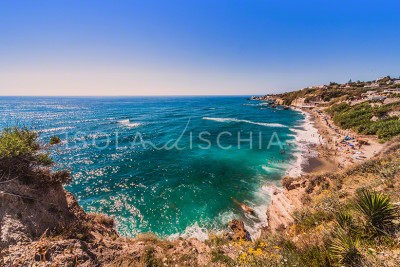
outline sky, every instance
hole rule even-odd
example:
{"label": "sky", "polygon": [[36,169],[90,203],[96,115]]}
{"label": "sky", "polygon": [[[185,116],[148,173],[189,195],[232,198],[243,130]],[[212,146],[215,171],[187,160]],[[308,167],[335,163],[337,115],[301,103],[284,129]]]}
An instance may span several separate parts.
{"label": "sky", "polygon": [[251,95],[284,92],[314,85],[352,80],[370,80],[387,75],[398,77],[400,73],[400,1],[342,0],[196,0],[137,0],[123,1],[86,0],[22,1],[0,0],[0,95]]}

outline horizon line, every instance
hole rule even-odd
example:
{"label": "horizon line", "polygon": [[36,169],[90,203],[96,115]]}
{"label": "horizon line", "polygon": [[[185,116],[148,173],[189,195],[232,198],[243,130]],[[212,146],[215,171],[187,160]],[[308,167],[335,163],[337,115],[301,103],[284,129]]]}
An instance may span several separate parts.
{"label": "horizon line", "polygon": [[[0,95],[0,97],[192,97],[213,96],[222,96],[220,97],[227,96],[257,96],[266,95],[269,93],[264,93],[262,94],[229,94],[225,95],[223,94],[219,94],[189,95],[191,94],[185,95],[175,95],[173,94],[169,95],[165,94],[157,95]],[[279,93],[273,93],[276,94],[281,94]]]}

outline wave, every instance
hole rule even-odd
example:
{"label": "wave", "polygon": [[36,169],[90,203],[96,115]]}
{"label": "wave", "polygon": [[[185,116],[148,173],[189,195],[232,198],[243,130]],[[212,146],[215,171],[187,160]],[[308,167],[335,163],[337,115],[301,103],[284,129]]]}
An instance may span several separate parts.
{"label": "wave", "polygon": [[[239,214],[232,211],[232,210],[229,210],[218,213],[220,214],[216,215],[212,222],[203,222],[205,221],[196,222],[186,227],[184,231],[177,233],[172,234],[167,237],[170,240],[175,240],[179,238],[195,238],[201,241],[204,241],[209,239],[210,234],[216,234],[218,235],[224,233],[224,229],[227,224],[233,219],[238,218]],[[247,230],[248,226],[245,225]]]}
{"label": "wave", "polygon": [[254,213],[250,218],[248,214],[244,214],[245,216],[244,221],[246,230],[249,232],[253,240],[258,239],[261,235],[262,229],[268,226],[268,219],[266,211],[270,203],[270,194],[267,190],[266,192],[262,186],[253,194],[257,199],[257,203],[253,203],[249,202],[247,204],[253,209]]}
{"label": "wave", "polygon": [[75,128],[76,127],[72,127],[68,126],[70,127],[62,127],[52,128],[40,130],[36,131],[39,133],[42,133],[53,132],[67,130]]}
{"label": "wave", "polygon": [[259,106],[259,104],[251,104],[245,103],[247,104],[241,104],[244,106]]}
{"label": "wave", "polygon": [[268,173],[273,173],[280,172],[285,169],[287,168],[287,164],[283,163],[279,163],[282,165],[278,166],[275,164],[262,165],[261,168]]}
{"label": "wave", "polygon": [[209,238],[209,234],[212,230],[207,229],[209,228],[199,226],[197,222],[192,225],[188,226],[182,233],[178,233],[172,234],[167,237],[170,240],[175,240],[179,238],[195,238],[201,241],[205,241]]}
{"label": "wave", "polygon": [[262,106],[268,106],[272,104],[269,102],[262,102],[257,105]]}
{"label": "wave", "polygon": [[287,170],[286,175],[293,177],[300,177],[303,173],[303,166],[307,165],[310,158],[318,157],[318,152],[313,148],[321,143],[321,138],[317,128],[314,125],[309,114],[301,111],[305,117],[302,123],[299,127],[290,128],[291,131],[295,133],[295,135],[291,135],[294,139],[297,145],[297,149],[295,150],[293,155],[295,159],[290,168]]}
{"label": "wave", "polygon": [[226,122],[228,123],[233,122],[237,122],[253,124],[268,127],[288,127],[284,125],[277,123],[269,123],[255,122],[247,120],[243,120],[234,118],[219,118],[207,117],[203,117],[204,120],[210,120],[220,122]]}
{"label": "wave", "polygon": [[131,123],[129,119],[125,119],[123,120],[119,120],[118,123],[122,124],[124,126],[131,128],[139,127],[139,126],[143,124],[139,123]]}
{"label": "wave", "polygon": [[259,106],[257,107],[262,106],[268,106],[271,104],[268,102],[263,102],[255,104],[251,103],[249,103],[241,104],[244,106]]}

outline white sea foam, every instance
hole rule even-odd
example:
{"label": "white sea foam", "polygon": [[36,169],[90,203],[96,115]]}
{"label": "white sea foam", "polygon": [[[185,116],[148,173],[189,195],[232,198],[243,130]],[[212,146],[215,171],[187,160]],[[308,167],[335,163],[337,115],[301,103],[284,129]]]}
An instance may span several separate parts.
{"label": "white sea foam", "polygon": [[117,122],[123,125],[123,126],[131,128],[139,127],[142,124],[140,123],[131,123],[129,119],[123,119],[125,120],[120,120]]}
{"label": "white sea foam", "polygon": [[275,168],[270,166],[262,165],[262,169],[266,171],[268,173],[272,172],[277,169]]}
{"label": "white sea foam", "polygon": [[297,148],[294,154],[295,159],[291,167],[287,170],[286,175],[293,177],[297,177],[303,174],[302,169],[304,165],[308,163],[309,158],[316,157],[319,155],[312,147],[321,144],[321,138],[318,132],[318,129],[314,127],[313,123],[311,121],[311,115],[308,113],[300,111],[306,116],[300,128],[299,129],[291,128],[291,129],[295,134],[295,143],[297,144]]}
{"label": "white sea foam", "polygon": [[209,233],[209,231],[205,228],[199,226],[198,223],[195,223],[195,224],[188,227],[187,227],[183,233],[178,236],[182,237],[187,238],[193,237],[201,241],[208,239]]}
{"label": "white sea foam", "polygon": [[268,173],[280,171],[284,170],[287,166],[288,165],[282,162],[280,163],[269,163],[266,165],[262,165],[261,168]]}
{"label": "white sea foam", "polygon": [[272,193],[271,186],[273,182],[268,182],[270,183],[261,187],[254,193],[256,204],[250,202],[245,204],[254,209],[254,215],[244,214],[245,217],[244,222],[246,230],[249,232],[253,240],[259,238],[261,234],[262,229],[268,225],[268,220],[266,212],[268,207],[270,203],[271,195]]}
{"label": "white sea foam", "polygon": [[243,120],[234,118],[221,118],[207,117],[203,117],[204,120],[209,120],[219,122],[229,123],[232,122],[237,122],[253,124],[268,127],[287,127],[287,126],[277,123],[269,123],[255,122],[247,120]]}
{"label": "white sea foam", "polygon": [[186,228],[182,233],[177,233],[169,235],[168,238],[170,240],[175,240],[181,237],[186,239],[189,238],[195,238],[201,241],[204,241],[208,239],[209,235],[209,233],[213,230],[209,230],[209,229],[204,227],[200,227],[197,222],[187,227]]}
{"label": "white sea foam", "polygon": [[259,103],[249,103],[241,104],[244,106],[268,106],[271,104],[268,102],[261,102]]}
{"label": "white sea foam", "polygon": [[76,127],[59,127],[55,128],[52,128],[40,130],[36,131],[39,133],[41,133],[54,132],[67,130],[75,128]]}
{"label": "white sea foam", "polygon": [[268,102],[262,102],[257,105],[259,106],[268,106],[271,104]]}
{"label": "white sea foam", "polygon": [[220,213],[215,219],[215,227],[201,227],[197,222],[187,227],[183,232],[169,235],[167,239],[174,240],[180,238],[195,238],[201,241],[207,240],[210,234],[222,234],[224,231],[222,226],[226,225],[234,219],[241,219],[244,223],[245,229],[249,232],[252,239],[257,239],[261,233],[261,229],[267,225],[267,217],[266,212],[269,202],[270,198],[269,191],[265,191],[263,186],[260,190],[255,193],[259,204],[256,204],[249,202],[244,203],[254,210],[254,215],[249,214],[240,212],[240,214],[230,210]]}

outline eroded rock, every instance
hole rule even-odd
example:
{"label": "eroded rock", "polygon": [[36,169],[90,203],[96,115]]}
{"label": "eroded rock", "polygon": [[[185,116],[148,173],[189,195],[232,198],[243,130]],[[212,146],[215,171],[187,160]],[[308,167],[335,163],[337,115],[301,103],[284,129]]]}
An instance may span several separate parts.
{"label": "eroded rock", "polygon": [[238,220],[234,219],[235,220],[230,221],[228,225],[230,229],[231,229],[233,233],[232,238],[235,240],[245,240],[250,241],[251,239],[250,233],[246,230],[244,225],[243,221]]}

